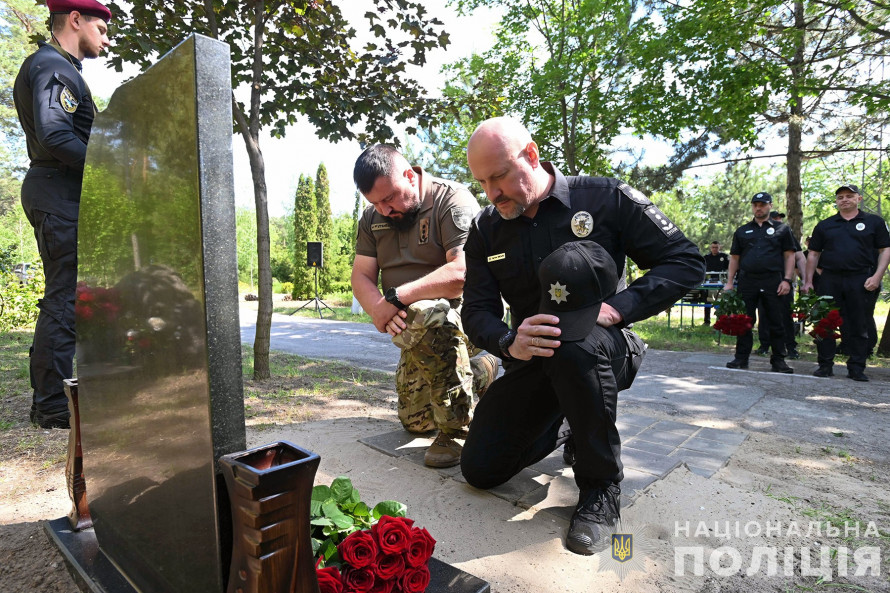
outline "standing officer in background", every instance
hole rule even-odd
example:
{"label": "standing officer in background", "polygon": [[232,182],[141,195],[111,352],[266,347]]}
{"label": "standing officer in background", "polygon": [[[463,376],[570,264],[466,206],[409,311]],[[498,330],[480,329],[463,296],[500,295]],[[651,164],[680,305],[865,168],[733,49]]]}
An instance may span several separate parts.
{"label": "standing officer in background", "polygon": [[77,226],[82,179],[88,139],[96,111],[90,91],[81,74],[83,58],[96,58],[110,45],[107,35],[107,24],[112,15],[105,6],[94,0],[47,0],[50,16],[51,42],[38,42],[39,49],[25,60],[14,83],[14,102],[26,139],[30,165],[21,189],[22,206],[34,230],[44,270],[46,284],[30,352],[30,373],[33,396],[30,420],[42,428],[69,428],[69,413],[62,380],[72,377],[75,346],[74,305],[77,276]]}
{"label": "standing officer in background", "polygon": [[[817,267],[822,269],[817,294],[832,296],[839,307],[843,322],[840,329],[845,351],[849,357],[847,361],[848,377],[856,381],[869,381],[864,373],[869,347],[869,322],[873,318],[876,299],[875,291],[879,290],[882,278],[890,262],[890,235],[885,221],[876,215],[863,212],[859,209],[862,197],[857,186],[847,183],[836,190],[836,203],[839,213],[818,223],[814,229],[810,240],[805,282],[802,290],[808,292],[813,289],[813,280]],[[818,377],[832,377],[836,345],[835,339],[817,340],[818,368],[813,374]]]}
{"label": "standing officer in background", "polygon": [[[400,421],[408,431],[418,433],[438,428],[439,434],[425,454],[425,464],[434,467],[452,467],[460,462],[465,429],[472,417],[473,393],[480,395],[497,374],[497,359],[490,354],[470,361],[469,344],[460,324],[459,311],[465,276],[464,245],[472,219],[479,210],[477,201],[464,186],[437,178],[410,164],[394,147],[381,144],[370,147],[359,156],[354,167],[354,182],[371,206],[364,211],[358,226],[356,253],[351,279],[354,294],[379,331],[389,333],[402,351],[396,375]],[[382,278],[383,294],[378,289],[378,275]]]}
{"label": "standing officer in background", "polygon": [[[760,192],[752,197],[753,220],[737,229],[733,236],[727,282],[723,291],[733,290],[735,274],[739,272],[739,291],[745,303],[747,315],[753,319],[757,317],[758,304],[763,304],[769,326],[771,353],[771,371],[789,374],[794,372],[786,363],[785,336],[782,320],[786,307],[780,298],[792,291],[795,260],[795,243],[789,227],[778,221],[769,218],[772,202],[771,194]],[[728,368],[747,369],[753,344],[753,332],[750,330],[737,338],[735,355],[734,359],[726,364]]]}
{"label": "standing officer in background", "polygon": [[720,274],[728,270],[729,262],[729,255],[720,251],[720,243],[717,241],[711,241],[709,248],[709,253],[704,255],[705,269],[708,280],[716,279],[720,279]]}
{"label": "standing officer in background", "polygon": [[[620,518],[621,440],[615,425],[618,391],[629,386],[628,352],[634,339],[623,331],[628,324],[657,314],[703,279],[704,264],[696,246],[645,196],[616,179],[581,176],[565,178],[551,163],[540,160],[537,143],[520,123],[506,118],[492,118],[479,125],[467,143],[468,166],[491,202],[474,220],[465,248],[467,273],[462,316],[467,333],[475,345],[499,354],[505,362],[505,374],[494,382],[477,405],[460,465],[467,482],[477,488],[494,488],[565,443],[567,435],[559,429],[567,418],[575,448],[573,470],[580,494],[566,540],[569,550],[583,555],[593,554],[602,534]],[[589,299],[594,322],[586,335],[572,335],[578,322],[570,313],[564,314],[566,328],[552,311],[572,309],[573,294],[583,295],[583,269],[598,277],[608,268],[608,258],[614,264],[611,289],[606,281],[597,291],[605,300]],[[544,277],[545,262],[569,248],[555,264],[577,261],[572,278],[581,283],[576,290],[564,280],[551,281]],[[626,255],[648,272],[627,287],[624,280]],[[504,324],[502,298],[510,305],[512,328]]]}

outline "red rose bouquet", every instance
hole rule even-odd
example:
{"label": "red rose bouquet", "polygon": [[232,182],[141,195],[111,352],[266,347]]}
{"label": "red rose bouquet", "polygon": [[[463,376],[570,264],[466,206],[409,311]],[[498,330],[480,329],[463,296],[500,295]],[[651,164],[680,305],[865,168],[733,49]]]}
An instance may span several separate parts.
{"label": "red rose bouquet", "polygon": [[839,329],[843,323],[838,307],[831,296],[821,296],[811,292],[799,296],[795,304],[793,316],[807,324],[812,325],[812,329],[808,332],[817,342],[826,339],[840,339]]}
{"label": "red rose bouquet", "polygon": [[713,306],[717,309],[718,317],[713,328],[726,335],[735,336],[742,336],[753,328],[753,318],[745,314],[746,309],[742,298],[737,291],[727,291],[722,293]]}
{"label": "red rose bouquet", "polygon": [[312,512],[312,543],[317,562],[317,574],[321,593],[422,593],[429,586],[430,576],[428,564],[435,547],[435,541],[425,529],[414,526],[414,521],[405,517],[405,505],[395,501],[384,501],[370,510],[360,499],[350,480],[340,476],[330,487],[317,486],[313,489]]}

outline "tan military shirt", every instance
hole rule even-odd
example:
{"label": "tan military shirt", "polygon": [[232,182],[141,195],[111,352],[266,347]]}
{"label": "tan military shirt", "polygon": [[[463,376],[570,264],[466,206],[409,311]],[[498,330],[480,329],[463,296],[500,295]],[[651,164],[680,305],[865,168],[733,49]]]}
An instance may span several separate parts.
{"label": "tan military shirt", "polygon": [[463,185],[434,177],[418,167],[413,168],[420,176],[422,203],[415,225],[410,229],[400,232],[371,206],[365,210],[359,223],[356,250],[356,254],[376,258],[382,274],[383,289],[401,285],[426,275],[446,263],[446,252],[465,243],[472,220],[480,209],[474,197]]}

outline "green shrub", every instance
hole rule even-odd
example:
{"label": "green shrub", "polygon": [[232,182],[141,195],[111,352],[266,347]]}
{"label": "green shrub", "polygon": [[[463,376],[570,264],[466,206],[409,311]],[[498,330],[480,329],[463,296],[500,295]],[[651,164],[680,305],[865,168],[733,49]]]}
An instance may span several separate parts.
{"label": "green shrub", "polygon": [[0,278],[0,309],[0,331],[4,331],[31,326],[35,323],[38,315],[37,301],[43,296],[45,282],[42,267],[39,263],[30,268],[32,276],[28,282],[23,284],[19,282],[17,277],[11,274],[3,274]]}
{"label": "green shrub", "polygon": [[273,294],[278,294],[283,292],[283,285],[278,279],[274,278],[272,280],[272,290]]}
{"label": "green shrub", "polygon": [[294,286],[294,282],[282,282],[281,285],[282,289],[281,292],[282,292],[289,295],[293,293]]}

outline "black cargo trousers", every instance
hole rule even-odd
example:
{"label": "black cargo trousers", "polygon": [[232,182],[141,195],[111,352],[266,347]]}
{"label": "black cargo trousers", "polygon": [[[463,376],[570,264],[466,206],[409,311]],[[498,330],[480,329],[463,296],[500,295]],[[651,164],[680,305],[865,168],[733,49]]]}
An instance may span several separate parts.
{"label": "black cargo trousers", "polygon": [[[66,413],[68,407],[62,380],[73,377],[73,361],[75,353],[75,317],[74,312],[77,277],[77,218],[46,211],[56,209],[47,206],[55,199],[68,202],[79,199],[82,182],[82,174],[48,167],[32,167],[23,182],[21,193],[23,208],[34,230],[46,282],[43,298],[38,301],[39,314],[30,351],[30,377],[33,390],[32,409],[32,420],[40,421],[47,417]],[[78,212],[70,203],[56,211]]]}

